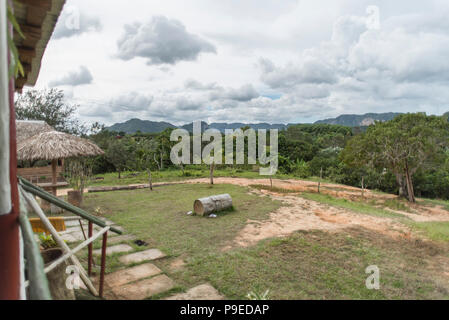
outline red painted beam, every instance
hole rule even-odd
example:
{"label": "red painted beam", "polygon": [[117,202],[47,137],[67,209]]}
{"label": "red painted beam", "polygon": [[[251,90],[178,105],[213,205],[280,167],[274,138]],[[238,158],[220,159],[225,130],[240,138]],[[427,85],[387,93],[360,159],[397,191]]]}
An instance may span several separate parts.
{"label": "red painted beam", "polygon": [[104,232],[102,241],[101,258],[101,264],[99,290],[99,297],[103,299],[104,293],[104,281],[106,262],[106,258],[107,240],[107,236],[108,232]]}
{"label": "red painted beam", "polygon": [[9,85],[9,94],[10,116],[9,128],[10,142],[10,178],[11,188],[12,210],[9,214],[0,216],[0,300],[16,300],[20,299],[20,257],[19,234],[19,224],[18,220],[19,210],[19,199],[16,173],[17,167],[16,144],[16,131],[15,120],[14,97],[14,80],[11,79]]}

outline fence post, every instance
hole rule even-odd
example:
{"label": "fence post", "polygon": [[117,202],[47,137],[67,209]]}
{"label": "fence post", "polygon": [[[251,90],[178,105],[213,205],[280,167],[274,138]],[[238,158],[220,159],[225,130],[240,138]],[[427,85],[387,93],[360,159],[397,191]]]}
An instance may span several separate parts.
{"label": "fence post", "polygon": [[[88,275],[91,276],[92,270],[92,249],[93,244],[91,242],[88,246]],[[93,234],[93,226],[92,222],[89,221],[88,226],[88,237],[91,238]]]}
{"label": "fence post", "polygon": [[101,263],[100,280],[99,295],[102,299],[103,298],[104,278],[105,269],[106,259],[107,238],[107,232],[103,234],[102,249]]}

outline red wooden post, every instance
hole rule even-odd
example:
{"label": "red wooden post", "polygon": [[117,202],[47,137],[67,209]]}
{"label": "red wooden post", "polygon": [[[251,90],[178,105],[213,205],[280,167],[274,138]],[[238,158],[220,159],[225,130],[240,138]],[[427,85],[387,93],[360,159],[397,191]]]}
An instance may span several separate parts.
{"label": "red wooden post", "polygon": [[[16,300],[20,299],[20,264],[19,227],[18,217],[19,215],[19,201],[16,170],[17,170],[16,141],[15,110],[14,105],[14,81],[12,77],[9,82],[9,110],[10,108],[9,135],[10,164],[9,166],[11,193],[12,208],[10,214],[1,213],[6,215],[0,215],[0,300]],[[9,72],[2,69],[1,72]]]}
{"label": "red wooden post", "polygon": [[[91,242],[88,246],[88,275],[91,276],[92,270],[92,251],[93,245]],[[89,221],[88,226],[88,238],[91,238],[93,234],[93,225],[91,221]]]}
{"label": "red wooden post", "polygon": [[105,269],[106,259],[107,238],[107,232],[103,233],[102,249],[101,264],[100,279],[99,295],[102,299],[103,298],[104,278]]}

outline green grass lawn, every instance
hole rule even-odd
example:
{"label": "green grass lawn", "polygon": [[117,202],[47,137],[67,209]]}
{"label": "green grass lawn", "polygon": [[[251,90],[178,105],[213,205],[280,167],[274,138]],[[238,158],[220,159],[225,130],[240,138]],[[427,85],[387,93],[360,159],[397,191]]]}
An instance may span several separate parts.
{"label": "green grass lawn", "polygon": [[437,241],[449,242],[449,222],[441,222],[414,222],[410,223],[411,227],[419,232],[421,232],[430,239]]}
{"label": "green grass lawn", "polygon": [[[255,220],[267,219],[269,212],[273,211],[280,206],[280,202],[274,201],[267,197],[259,197],[249,194],[246,188],[232,185],[220,185],[195,184],[191,185],[175,185],[156,188],[152,192],[148,189],[87,194],[84,205],[92,212],[99,206],[106,217],[114,221],[139,238],[162,250],[169,255],[174,256],[185,254],[207,254],[215,251],[230,243],[238,232],[244,227],[248,219]],[[229,192],[233,200],[235,210],[220,214],[218,218],[212,218],[186,215],[187,211],[192,211],[194,200],[202,197]]]}
{"label": "green grass lawn", "polygon": [[339,207],[353,211],[359,213],[382,217],[399,218],[406,218],[405,216],[398,213],[396,213],[379,208],[370,203],[366,202],[352,201],[342,198],[335,198],[329,195],[325,194],[312,193],[302,192],[301,197],[311,200],[337,207]]}
{"label": "green grass lawn", "polygon": [[436,205],[441,206],[445,209],[449,211],[449,202],[448,200],[434,199],[417,199],[418,203],[421,203],[425,205],[435,206]]}
{"label": "green grass lawn", "polygon": [[[254,291],[260,293],[270,289],[270,299],[422,299],[449,298],[447,289],[442,282],[436,280],[429,272],[425,271],[425,258],[433,248],[422,247],[412,242],[394,240],[369,231],[350,230],[346,233],[332,234],[320,231],[304,232],[297,232],[284,239],[276,239],[263,241],[256,246],[248,249],[238,249],[225,253],[217,253],[204,257],[194,258],[181,276],[191,282],[209,281],[229,298],[241,299],[246,292]],[[365,269],[371,265],[377,265],[380,270],[380,290],[368,290],[365,285],[366,276]]]}
{"label": "green grass lawn", "polygon": [[[159,187],[151,193],[148,189],[87,194],[84,205],[91,213],[100,208],[103,215],[124,227],[126,231],[149,243],[149,247],[159,248],[169,256],[155,262],[177,285],[174,291],[184,290],[208,281],[229,299],[244,299],[250,291],[262,293],[269,288],[269,299],[420,299],[448,298],[447,284],[443,286],[437,275],[431,273],[427,267],[427,258],[443,251],[438,245],[431,243],[422,243],[405,240],[394,240],[386,236],[362,229],[350,229],[340,233],[330,233],[318,231],[297,232],[283,239],[267,239],[252,247],[221,250],[229,245],[248,220],[264,220],[281,204],[266,196],[262,197],[248,193],[248,188],[230,185],[189,184]],[[217,218],[187,216],[186,212],[192,210],[193,202],[196,198],[228,192],[233,198],[234,210],[222,214]],[[363,204],[333,203],[331,199],[319,198],[331,205],[342,206],[360,213],[385,216],[393,213]],[[365,267],[376,264],[381,270],[381,290],[368,290],[365,286]],[[121,268],[117,254],[108,258],[108,273]],[[171,263],[180,257],[186,261],[184,268],[176,271],[170,268]],[[134,246],[140,251],[148,248]]]}

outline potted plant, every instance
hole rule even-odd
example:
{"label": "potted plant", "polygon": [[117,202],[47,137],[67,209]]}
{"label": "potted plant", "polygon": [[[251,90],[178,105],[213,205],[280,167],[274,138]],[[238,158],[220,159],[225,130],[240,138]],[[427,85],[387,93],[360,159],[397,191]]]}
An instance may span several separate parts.
{"label": "potted plant", "polygon": [[68,202],[73,205],[78,207],[82,205],[83,197],[84,190],[87,183],[92,177],[92,168],[90,164],[87,159],[83,158],[73,158],[65,162],[65,176],[73,190],[68,191]]}
{"label": "potted plant", "polygon": [[[48,281],[50,291],[51,295],[54,300],[74,300],[75,296],[73,288],[71,289],[66,286],[66,282],[67,276],[66,271],[69,264],[67,260],[60,264],[55,268],[46,274]],[[58,247],[52,236],[49,234],[42,233],[38,235],[41,249],[41,253],[44,263],[44,267],[48,267],[51,263],[63,256],[64,252],[60,247]]]}

